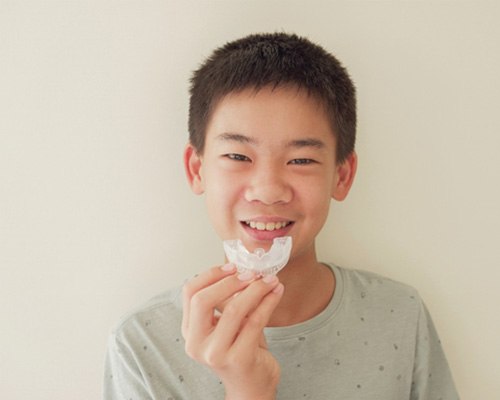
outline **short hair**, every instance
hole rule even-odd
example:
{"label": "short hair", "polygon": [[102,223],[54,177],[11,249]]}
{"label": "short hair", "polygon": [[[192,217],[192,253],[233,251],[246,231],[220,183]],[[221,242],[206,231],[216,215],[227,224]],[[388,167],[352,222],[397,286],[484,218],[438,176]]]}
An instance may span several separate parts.
{"label": "short hair", "polygon": [[336,161],[341,164],[354,150],[356,131],[356,97],[354,85],[347,71],[335,57],[318,45],[313,43],[306,38],[286,33],[264,33],[250,35],[228,43],[216,49],[193,74],[190,82],[189,137],[191,143],[198,153],[203,153],[207,126],[213,111],[222,98],[232,92],[237,92],[249,88],[260,89],[269,86],[273,88],[288,86],[304,89],[324,106],[337,142]]}

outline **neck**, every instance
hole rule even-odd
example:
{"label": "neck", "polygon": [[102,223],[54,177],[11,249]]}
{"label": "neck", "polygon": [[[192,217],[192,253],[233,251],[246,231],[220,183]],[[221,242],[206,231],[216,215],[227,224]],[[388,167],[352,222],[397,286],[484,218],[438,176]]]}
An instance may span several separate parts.
{"label": "neck", "polygon": [[332,297],[335,289],[335,277],[331,270],[325,265],[318,262],[314,253],[311,257],[305,257],[297,259],[287,265],[278,275],[279,279],[285,285],[285,291],[282,300],[274,312],[269,322],[268,326],[273,327],[294,325],[305,321],[312,318],[317,315],[326,308]]}

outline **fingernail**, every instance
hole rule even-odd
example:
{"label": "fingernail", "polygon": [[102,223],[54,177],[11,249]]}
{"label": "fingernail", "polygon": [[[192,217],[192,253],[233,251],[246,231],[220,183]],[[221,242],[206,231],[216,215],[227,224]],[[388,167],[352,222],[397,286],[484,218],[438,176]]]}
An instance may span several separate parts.
{"label": "fingernail", "polygon": [[274,275],[267,275],[263,277],[262,281],[269,284],[274,283],[279,279]]}
{"label": "fingernail", "polygon": [[230,263],[226,263],[228,264],[223,265],[221,268],[222,271],[229,272],[234,271],[235,267],[234,264]]}
{"label": "fingernail", "polygon": [[247,272],[240,273],[238,276],[238,279],[241,281],[248,281],[254,278],[254,276],[253,272],[249,271],[245,271]]}

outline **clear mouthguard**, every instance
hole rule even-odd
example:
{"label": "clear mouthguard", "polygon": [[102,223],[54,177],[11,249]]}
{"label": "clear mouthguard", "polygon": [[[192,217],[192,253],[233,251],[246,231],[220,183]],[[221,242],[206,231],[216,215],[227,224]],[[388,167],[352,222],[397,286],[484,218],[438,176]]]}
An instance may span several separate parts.
{"label": "clear mouthguard", "polygon": [[252,271],[259,275],[265,276],[277,274],[287,263],[289,259],[292,245],[292,238],[289,236],[274,238],[273,243],[268,252],[261,248],[255,249],[253,253],[250,253],[239,239],[235,240],[225,240],[223,243],[224,251],[229,262],[235,264],[239,272]]}

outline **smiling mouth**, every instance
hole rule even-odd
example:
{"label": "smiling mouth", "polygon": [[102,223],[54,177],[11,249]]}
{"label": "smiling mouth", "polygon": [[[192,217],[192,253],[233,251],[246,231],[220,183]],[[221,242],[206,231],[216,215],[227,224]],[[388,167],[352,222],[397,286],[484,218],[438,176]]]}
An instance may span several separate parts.
{"label": "smiling mouth", "polygon": [[253,229],[255,229],[261,231],[272,231],[281,229],[293,223],[292,221],[283,221],[273,222],[251,221],[243,221],[243,223]]}

